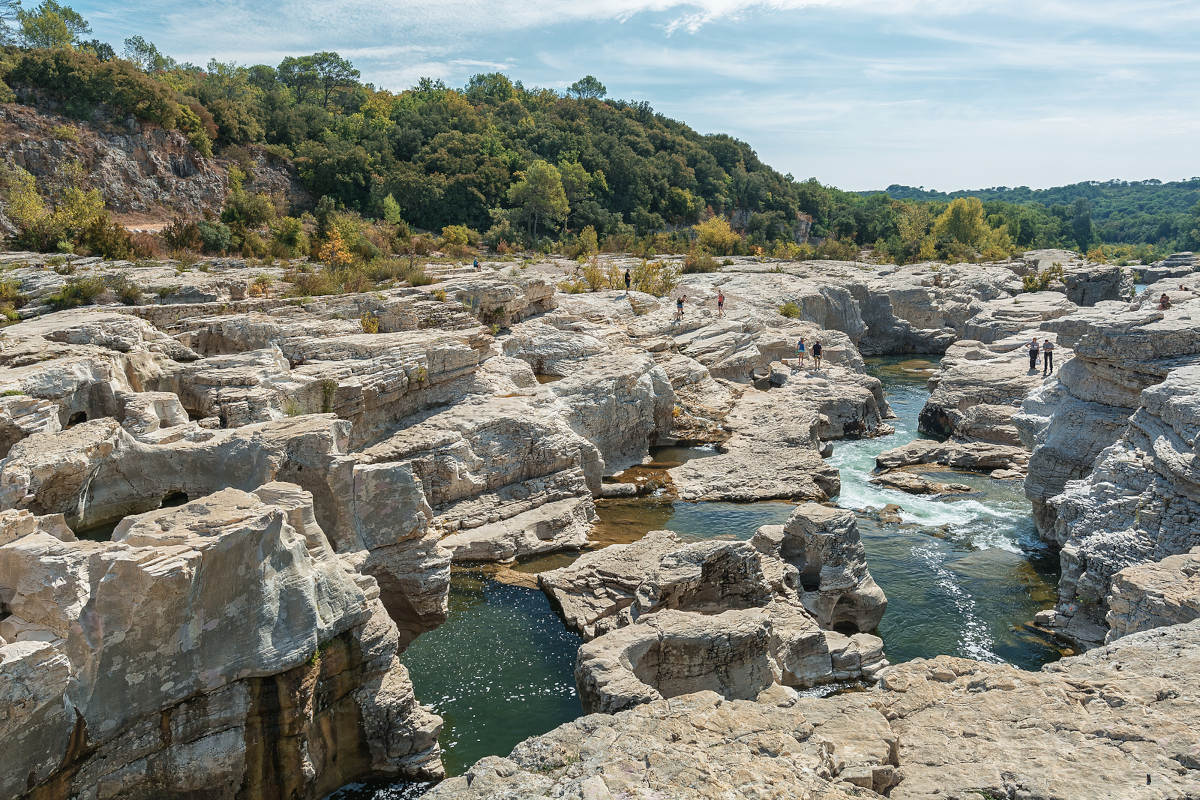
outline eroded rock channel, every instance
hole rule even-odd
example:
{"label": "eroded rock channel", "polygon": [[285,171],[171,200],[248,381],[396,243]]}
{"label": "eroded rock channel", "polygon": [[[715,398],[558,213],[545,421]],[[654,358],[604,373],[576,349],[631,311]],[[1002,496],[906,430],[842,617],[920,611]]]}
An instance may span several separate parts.
{"label": "eroded rock channel", "polygon": [[[253,271],[233,263],[203,274],[205,302],[39,314],[0,332],[0,698],[4,796],[317,798],[336,790],[414,794],[451,773],[428,797],[687,796],[925,796],[1083,797],[1100,784],[1122,797],[1185,797],[1200,791],[1195,560],[1199,295],[1180,288],[1165,311],[1132,294],[1128,270],[1034,252],[1010,263],[897,267],[835,262],[765,263],[743,258],[713,273],[682,278],[691,305],[679,321],[670,301],[636,293],[563,294],[554,288],[571,265],[559,262],[444,272],[435,286],[300,301],[235,297]],[[1028,371],[1023,346],[1034,335],[1058,341],[1056,372]],[[1020,277],[1049,259],[1065,263],[1061,283],[1025,294]],[[824,343],[823,367],[800,370],[793,360],[797,338]],[[719,287],[729,316],[712,308]]]}

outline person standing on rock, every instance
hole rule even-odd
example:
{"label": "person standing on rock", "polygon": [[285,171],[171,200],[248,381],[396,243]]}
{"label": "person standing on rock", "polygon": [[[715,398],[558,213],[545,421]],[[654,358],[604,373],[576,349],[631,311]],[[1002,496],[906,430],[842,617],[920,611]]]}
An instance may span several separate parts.
{"label": "person standing on rock", "polygon": [[624,281],[627,294],[631,288],[631,271],[627,268],[624,273]]}
{"label": "person standing on rock", "polygon": [[1052,341],[1047,338],[1042,342],[1043,368],[1043,376],[1047,375],[1053,371],[1053,351],[1055,346]]}
{"label": "person standing on rock", "polygon": [[805,365],[806,349],[804,338],[800,337],[798,341],[797,348],[798,368],[803,370]]}
{"label": "person standing on rock", "polygon": [[684,303],[686,299],[686,295],[680,295],[676,301],[676,320],[682,320],[684,315]]}
{"label": "person standing on rock", "polygon": [[818,339],[813,345],[812,350],[814,362],[814,370],[821,370],[822,354],[823,349],[821,343]]}
{"label": "person standing on rock", "polygon": [[1029,372],[1035,372],[1037,368],[1037,364],[1039,353],[1039,344],[1037,339],[1035,336],[1028,346],[1029,364]]}
{"label": "person standing on rock", "polygon": [[724,310],[724,306],[725,296],[723,295],[723,291],[719,289],[717,299],[718,317],[725,317]]}

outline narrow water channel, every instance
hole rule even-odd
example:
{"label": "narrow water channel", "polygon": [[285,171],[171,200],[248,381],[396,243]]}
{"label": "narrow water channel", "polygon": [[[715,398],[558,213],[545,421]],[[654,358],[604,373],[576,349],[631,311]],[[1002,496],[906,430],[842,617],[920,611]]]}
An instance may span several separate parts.
{"label": "narrow water channel", "polygon": [[[1026,626],[1036,611],[1053,604],[1057,562],[1037,538],[1019,481],[996,481],[985,476],[929,472],[930,477],[972,485],[974,492],[945,499],[915,496],[870,484],[876,454],[918,438],[917,417],[928,395],[926,382],[934,363],[909,357],[868,359],[869,371],[881,379],[895,415],[893,436],[836,443],[831,462],[841,470],[842,491],[837,504],[856,511],[871,571],[890,602],[878,632],[892,663],[947,654],[1034,668],[1060,657],[1052,643]],[[457,775],[484,755],[506,755],[516,743],[581,715],[572,671],[579,638],[566,630],[539,589],[491,579],[494,569],[456,569],[452,582],[450,619],[441,627],[418,638],[403,655],[419,697],[446,720],[441,739],[448,774]],[[597,546],[634,541],[650,530],[671,529],[686,539],[749,538],[760,525],[784,523],[794,506],[784,502],[742,504],[677,502],[665,494],[637,499],[599,501],[593,540]],[[419,795],[419,787],[400,785],[340,793],[339,799],[399,800]],[[659,467],[714,454],[707,448],[659,448],[652,454]],[[531,586],[534,573],[571,563],[576,554],[555,554],[515,566]],[[878,509],[898,505],[899,520],[881,521]]]}
{"label": "narrow water channel", "polygon": [[[917,418],[929,394],[925,385],[933,362],[909,358],[868,359],[869,370],[884,382],[885,392],[896,418],[890,421],[897,433],[888,437],[835,443],[831,463],[839,469],[842,485],[838,505],[857,511],[869,568],[890,601],[879,630],[889,659],[895,663],[938,654],[955,655],[985,661],[1004,661],[1031,670],[1061,655],[1050,640],[1026,626],[1037,611],[1053,604],[1057,578],[1057,559],[1037,536],[1020,481],[998,481],[982,475],[932,470],[923,473],[931,478],[973,486],[974,492],[942,498],[913,495],[869,483],[877,454],[918,438]],[[880,515],[870,510],[899,505],[900,523],[880,521]]]}

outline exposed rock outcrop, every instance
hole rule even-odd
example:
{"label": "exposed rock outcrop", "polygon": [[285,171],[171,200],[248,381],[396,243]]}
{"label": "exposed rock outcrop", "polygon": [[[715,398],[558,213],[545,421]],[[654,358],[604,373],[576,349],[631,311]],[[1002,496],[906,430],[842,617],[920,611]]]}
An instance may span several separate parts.
{"label": "exposed rock outcrop", "polygon": [[890,413],[878,379],[837,367],[827,367],[818,373],[798,371],[784,386],[767,391],[747,390],[735,404],[723,423],[733,433],[721,445],[718,457],[694,460],[670,471],[680,497],[689,500],[720,500],[747,501],[774,499],[826,499],[837,494],[840,486],[837,469],[825,464],[820,453],[825,441],[879,435],[892,432],[883,419]]}
{"label": "exposed rock outcrop", "polygon": [[731,698],[751,698],[774,683],[803,687],[873,675],[885,665],[880,639],[866,633],[837,634],[831,628],[848,624],[853,631],[873,631],[887,602],[867,571],[852,514],[811,506],[796,512],[787,526],[762,528],[752,542],[705,542],[683,545],[675,534],[658,530],[629,545],[615,545],[583,556],[571,566],[540,574],[539,582],[568,625],[589,640],[580,650],[575,674],[585,709],[611,711],[660,698],[709,688]]}
{"label": "exposed rock outcrop", "polygon": [[868,572],[865,549],[862,544],[853,511],[806,502],[796,508],[783,526],[763,526],[754,535],[750,543],[765,554],[779,558],[795,567],[799,574],[801,601],[822,627],[828,629],[850,627],[856,631],[870,632],[876,629],[886,609],[886,597]]}
{"label": "exposed rock outcrop", "polygon": [[319,797],[351,779],[368,776],[427,777],[441,774],[436,737],[441,721],[416,703],[405,668],[398,662],[399,633],[380,605],[375,581],[354,571],[334,554],[314,517],[311,496],[292,484],[268,484],[251,495],[231,488],[179,507],[125,518],[109,542],[77,541],[29,529],[31,517],[8,513],[0,520],[13,539],[0,547],[0,679],[8,712],[0,718],[6,752],[0,792],[7,796],[40,791],[105,798],[236,797]]}
{"label": "exposed rock outcrop", "polygon": [[[221,211],[228,189],[228,162],[202,156],[179,131],[134,123],[104,129],[21,105],[0,104],[0,140],[9,159],[42,180],[51,184],[78,165],[89,187],[99,189],[108,207],[119,213],[132,213],[166,222],[175,214],[191,218]],[[277,162],[261,152],[253,156],[249,178],[255,191],[279,196],[291,204],[306,205],[310,198],[286,163]]]}
{"label": "exposed rock outcrop", "polygon": [[1200,757],[1194,727],[1200,689],[1200,622],[1135,634],[1107,647],[1032,672],[944,656],[889,668],[877,688],[823,699],[796,698],[777,686],[760,695],[760,702],[726,699],[710,691],[656,701],[613,715],[590,715],[519,744],[508,758],[486,757],[461,776],[447,780],[426,795],[431,800],[495,800],[499,798],[612,797],[646,791],[666,797],[710,798],[739,797],[803,798],[888,797],[894,800],[940,797],[962,800],[981,797],[1072,798],[1187,798],[1200,793]]}
{"label": "exposed rock outcrop", "polygon": [[[1029,368],[1027,346],[1032,338],[1055,338],[1035,329],[986,344],[975,340],[958,341],[949,348],[929,382],[931,393],[920,413],[918,423],[920,432],[940,438],[952,437],[1018,447],[1022,444],[1012,419],[1028,393],[1043,383],[1043,366],[1040,358],[1034,370]],[[1070,350],[1060,346],[1055,349],[1056,368],[1061,368],[1070,357]]]}
{"label": "exposed rock outcrop", "polygon": [[1200,433],[1200,355],[1200,300],[1181,292],[1167,312],[1157,310],[1151,300],[1140,299],[1126,308],[1099,308],[1046,323],[1070,339],[1075,354],[1056,379],[1031,395],[1017,420],[1023,436],[1033,449],[1026,486],[1041,536],[1060,546],[1062,570],[1057,609],[1045,621],[1070,640],[1089,646],[1104,640],[1106,601],[1114,574],[1132,565],[1157,561],[1199,546],[1200,486],[1194,465]]}
{"label": "exposed rock outcrop", "polygon": [[1126,567],[1112,576],[1106,620],[1109,628],[1105,641],[1111,642],[1128,634],[1200,619],[1200,546],[1187,553],[1168,557],[1157,562]]}

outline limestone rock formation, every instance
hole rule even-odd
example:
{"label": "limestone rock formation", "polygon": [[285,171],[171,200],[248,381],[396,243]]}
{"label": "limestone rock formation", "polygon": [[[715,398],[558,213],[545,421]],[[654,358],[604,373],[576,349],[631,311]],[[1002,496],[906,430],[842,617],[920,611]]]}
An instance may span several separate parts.
{"label": "limestone rock formation", "polygon": [[[931,393],[920,413],[918,424],[922,433],[940,438],[954,437],[1009,446],[1022,446],[1013,419],[1022,402],[1031,391],[1043,383],[1042,364],[1030,371],[1026,346],[1035,335],[1040,340],[1054,337],[1034,328],[987,344],[974,340],[959,341],[949,348],[929,382]],[[1055,368],[1061,368],[1070,357],[1070,351],[1060,345],[1055,351]]]}
{"label": "limestone rock formation", "polygon": [[873,476],[868,480],[872,483],[913,494],[946,494],[970,492],[974,490],[969,485],[954,483],[948,483],[931,480],[914,472],[906,471],[902,469],[893,469]]}
{"label": "limestone rock formation", "polygon": [[1200,618],[1200,546],[1187,553],[1168,557],[1157,562],[1126,567],[1112,577],[1107,603],[1108,611],[1106,618],[1109,628],[1106,641],[1110,642],[1135,632],[1188,622]]}
{"label": "limestone rock formation", "polygon": [[508,758],[489,757],[425,795],[432,800],[496,800],[500,798],[607,797],[645,793],[674,798],[799,798],[888,797],[894,800],[940,797],[956,800],[994,797],[1119,799],[1186,798],[1200,794],[1200,755],[1194,730],[1200,684],[1200,621],[1136,634],[1082,656],[1065,659],[1037,672],[943,656],[888,668],[877,688],[823,699],[796,697],[777,686],[761,694],[760,701],[730,700],[708,691],[651,702],[614,715],[589,715],[519,744]]}
{"label": "limestone rock formation", "polygon": [[0,681],[7,711],[0,721],[6,752],[0,795],[42,790],[100,798],[239,797],[318,797],[351,779],[372,775],[415,778],[439,775],[438,720],[415,701],[405,668],[398,662],[399,634],[379,603],[375,581],[354,571],[333,552],[314,517],[311,496],[293,484],[268,484],[252,494],[230,488],[181,506],[125,518],[109,542],[78,541],[29,530],[31,519],[8,512],[0,521],[17,535],[0,548]]}
{"label": "limestone rock formation", "polygon": [[883,420],[890,413],[878,379],[836,367],[827,367],[819,373],[798,372],[784,386],[767,391],[747,390],[735,404],[723,423],[733,433],[720,446],[720,456],[691,461],[670,471],[681,499],[747,501],[783,498],[826,499],[837,494],[840,484],[836,469],[825,464],[820,454],[824,442],[834,439],[879,435],[892,432]]}
{"label": "limestone rock formation", "polygon": [[976,472],[992,472],[996,470],[1024,470],[1029,458],[1029,452],[1021,447],[970,441],[959,439],[950,439],[944,442],[929,440],[915,440],[907,444],[885,451],[876,457],[877,468],[888,470],[923,464],[937,464],[953,468]]}
{"label": "limestone rock formation", "polygon": [[1200,430],[1200,369],[1194,363],[1200,352],[1200,298],[1187,291],[1165,312],[1157,310],[1152,302],[1141,298],[1125,308],[1101,307],[1047,323],[1060,329],[1059,337],[1069,337],[1075,356],[1052,382],[1029,396],[1017,421],[1023,436],[1033,448],[1025,489],[1033,504],[1040,535],[1059,546],[1062,571],[1058,606],[1046,621],[1065,637],[1087,646],[1104,639],[1106,602],[1114,574],[1129,566],[1162,560],[1200,545],[1200,493],[1194,462]]}
{"label": "limestone rock formation", "polygon": [[781,559],[798,569],[802,603],[824,629],[849,627],[855,631],[870,632],[876,629],[886,609],[886,597],[869,573],[854,513],[848,510],[806,502],[796,508],[783,526],[763,526],[754,535],[750,543],[765,554]]}
{"label": "limestone rock formation", "polygon": [[[575,673],[584,709],[612,711],[655,699],[710,688],[728,697],[751,698],[774,683],[805,687],[876,674],[884,665],[881,640],[867,633],[838,634],[831,629],[848,623],[853,630],[873,631],[887,602],[867,571],[850,512],[824,515],[816,505],[794,516],[786,530],[762,529],[751,543],[714,541],[683,545],[675,534],[665,531],[651,532],[638,541],[585,554],[570,566],[540,574],[538,581],[568,625],[589,640],[580,650]],[[808,572],[810,584],[801,588],[798,564]]]}
{"label": "limestone rock formation", "polygon": [[845,635],[820,629],[813,617],[795,601],[773,600],[761,607],[732,610],[710,615],[668,610],[646,615],[635,624],[610,632],[581,646],[575,672],[581,701],[586,712],[616,712],[638,704],[707,690],[729,699],[752,699],[774,684],[802,687],[875,675],[885,664],[881,640],[868,634]]}

